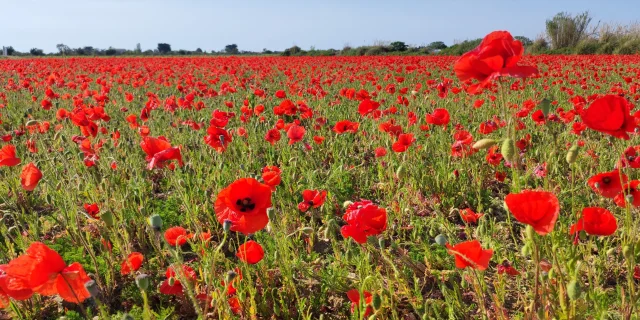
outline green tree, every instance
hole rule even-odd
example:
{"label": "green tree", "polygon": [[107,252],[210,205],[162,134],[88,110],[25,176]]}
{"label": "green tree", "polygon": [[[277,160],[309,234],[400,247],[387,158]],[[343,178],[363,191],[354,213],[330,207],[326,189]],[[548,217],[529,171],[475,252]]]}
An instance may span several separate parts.
{"label": "green tree", "polygon": [[444,42],[440,41],[434,41],[436,42],[432,42],[426,47],[430,50],[439,50],[446,49],[447,47],[447,46]]}
{"label": "green tree", "polygon": [[394,41],[396,42],[392,42],[390,45],[392,51],[401,51],[399,52],[405,51],[409,48],[408,47],[404,42],[400,41]]}
{"label": "green tree", "polygon": [[36,48],[32,48],[31,50],[30,48],[30,54],[34,56],[40,56],[44,55],[43,50],[41,49]]}
{"label": "green tree", "polygon": [[557,13],[553,18],[546,21],[546,33],[551,42],[552,49],[558,49],[574,47],[585,37],[587,29],[592,19],[588,11],[586,11],[578,15],[574,16],[568,13],[564,12]]}
{"label": "green tree", "polygon": [[158,43],[157,49],[160,54],[166,54],[171,52],[171,48],[170,44],[164,43]]}
{"label": "green tree", "polygon": [[230,45],[226,45],[224,51],[228,54],[238,54],[239,52],[237,44],[228,44]]}
{"label": "green tree", "polygon": [[522,43],[524,47],[528,47],[532,45],[533,43],[533,41],[527,37],[521,36],[515,36],[514,38]]}

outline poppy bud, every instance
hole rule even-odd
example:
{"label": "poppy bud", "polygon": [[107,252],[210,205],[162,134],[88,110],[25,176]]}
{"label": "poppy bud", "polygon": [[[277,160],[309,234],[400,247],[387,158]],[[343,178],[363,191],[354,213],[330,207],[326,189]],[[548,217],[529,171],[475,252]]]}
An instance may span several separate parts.
{"label": "poppy bud", "polygon": [[625,201],[628,203],[633,203],[634,201],[634,196],[631,194],[627,194],[625,197]]}
{"label": "poppy bud", "polygon": [[109,212],[105,212],[99,217],[106,223],[104,224],[108,227],[112,227],[114,223],[113,216],[113,214]]}
{"label": "poppy bud", "polygon": [[580,240],[583,241],[587,240],[587,235],[585,231],[583,230],[581,230],[578,235]]}
{"label": "poppy bud", "polygon": [[173,287],[175,284],[175,279],[174,277],[170,277],[168,280],[168,282],[169,286]]}
{"label": "poppy bud", "polygon": [[151,227],[156,231],[158,231],[162,229],[163,224],[162,219],[159,215],[155,214],[148,218],[148,222]]}
{"label": "poppy bud", "polygon": [[382,304],[382,298],[377,292],[373,297],[373,306],[375,310],[379,310]]}
{"label": "poppy bud", "polygon": [[19,233],[19,230],[17,226],[12,226],[8,228],[7,233],[10,234],[15,233]]}
{"label": "poppy bud", "polygon": [[625,245],[622,250],[623,254],[623,255],[627,260],[631,260],[633,257],[633,250],[632,246],[628,245]]}
{"label": "poppy bud", "polygon": [[579,148],[576,144],[572,145],[568,152],[566,156],[566,159],[567,163],[571,164],[575,162],[577,158],[578,154]]}
{"label": "poppy bud", "polygon": [[526,229],[525,230],[528,240],[529,239],[533,241],[535,233],[535,232],[534,228],[530,225],[527,225]]}
{"label": "poppy bud", "polygon": [[300,229],[300,231],[308,235],[312,234],[314,232],[313,228],[309,227],[304,227]]}
{"label": "poppy bud", "polygon": [[84,285],[88,292],[90,293],[91,297],[96,297],[99,295],[100,291],[95,281],[93,280],[88,280]]}
{"label": "poppy bud", "polygon": [[124,315],[123,313],[122,320],[134,320],[134,317],[127,313],[125,313]]}
{"label": "poppy bud", "polygon": [[570,281],[567,285],[567,293],[568,295],[571,300],[575,300],[579,297],[581,293],[581,289],[579,284],[577,280],[576,281],[575,279]]}
{"label": "poppy bud", "polygon": [[225,278],[225,282],[226,284],[230,284],[237,276],[237,273],[235,271],[231,270],[232,271],[228,271]]}
{"label": "poppy bud", "polygon": [[447,237],[442,234],[440,234],[435,237],[435,242],[440,245],[443,246],[445,246],[448,240]]}
{"label": "poppy bud", "polygon": [[378,241],[379,248],[385,248],[385,242],[384,238],[379,238]]}
{"label": "poppy bud", "polygon": [[343,203],[343,208],[346,208],[353,204],[354,203],[350,201],[346,201],[344,202]]}
{"label": "poppy bud", "polygon": [[610,249],[606,251],[606,255],[609,256],[610,256],[615,252],[615,248],[610,248]]}
{"label": "poppy bud", "polygon": [[268,208],[267,210],[267,214],[269,221],[275,221],[276,217],[275,216],[275,210],[274,212],[273,208]]}
{"label": "poppy bud", "polygon": [[397,168],[396,173],[396,177],[399,179],[404,179],[406,176],[407,171],[405,166],[403,165],[401,165]]}
{"label": "poppy bud", "polygon": [[136,276],[135,281],[138,288],[144,291],[145,291],[148,289],[149,283],[149,279],[148,275],[144,274],[139,274],[141,275]]}
{"label": "poppy bud", "polygon": [[521,255],[527,257],[525,256],[529,256],[531,253],[531,249],[529,245],[525,244],[521,249]]}
{"label": "poppy bud", "polygon": [[472,147],[474,149],[480,150],[487,149],[497,144],[497,141],[493,139],[484,138],[486,139],[482,139],[476,142]]}
{"label": "poppy bud", "polygon": [[232,221],[230,220],[225,220],[223,224],[223,230],[228,233],[229,232],[232,225]]}
{"label": "poppy bud", "polygon": [[509,138],[508,138],[503,141],[501,148],[501,153],[505,159],[509,161],[509,162],[513,162],[515,159],[515,148],[513,140]]}

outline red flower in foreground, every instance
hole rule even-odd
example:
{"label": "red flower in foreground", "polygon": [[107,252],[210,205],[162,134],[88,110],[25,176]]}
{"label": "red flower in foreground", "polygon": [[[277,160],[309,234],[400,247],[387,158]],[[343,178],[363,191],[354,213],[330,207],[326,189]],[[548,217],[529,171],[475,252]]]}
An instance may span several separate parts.
{"label": "red flower in foreground", "polygon": [[95,203],[91,204],[84,204],[83,206],[86,213],[90,216],[95,219],[99,219],[100,207]]}
{"label": "red flower in foreground", "polygon": [[570,234],[574,234],[582,230],[584,230],[587,234],[601,236],[608,236],[613,234],[617,228],[617,222],[615,216],[609,211],[603,208],[593,207],[584,208],[582,212],[582,217],[574,224],[570,228]]}
{"label": "red flower in foreground", "polygon": [[640,185],[640,180],[633,180],[626,184],[621,188],[624,190],[614,197],[614,202],[620,207],[625,207],[627,202],[634,207],[640,206],[640,190],[637,189]]}
{"label": "red flower in foreground", "polygon": [[524,52],[524,48],[521,42],[514,39],[512,35],[506,31],[494,31],[486,36],[482,41],[478,47],[471,51],[466,53],[455,63],[454,70],[460,81],[466,81],[474,78],[481,82],[471,86],[466,91],[470,93],[477,93],[483,88],[488,86],[492,80],[501,76],[506,76],[522,78],[536,74],[538,71],[535,67],[529,66],[519,66],[517,65]]}
{"label": "red flower in foreground", "polygon": [[617,195],[622,191],[622,185],[627,182],[628,179],[626,175],[620,173],[618,169],[611,171],[598,174],[588,179],[587,183],[592,190],[602,196],[608,198],[613,198]]}
{"label": "red flower in foreground", "polygon": [[162,168],[166,166],[166,162],[177,159],[179,166],[183,166],[183,162],[181,152],[178,147],[172,147],[170,143],[163,137],[154,138],[152,137],[144,137],[140,145],[143,150],[146,154],[146,160],[148,163],[148,169],[150,170],[154,168]]}
{"label": "red flower in foreground", "polygon": [[21,161],[20,159],[16,157],[16,150],[14,145],[6,145],[0,149],[0,167],[5,166],[14,166],[18,165]]}
{"label": "red flower in foreground", "polygon": [[36,167],[34,163],[31,162],[24,167],[20,175],[22,188],[27,191],[33,191],[37,186],[39,182],[43,175],[40,170]]}
{"label": "red flower in foreground", "polygon": [[7,264],[0,265],[0,309],[10,307],[10,298],[16,300],[26,300],[30,298],[33,294],[32,290],[29,286],[27,280],[15,278],[7,275],[5,270],[8,268]]}
{"label": "red flower in foreground", "polygon": [[363,200],[358,202],[351,204],[344,215],[343,218],[348,224],[342,227],[341,230],[342,235],[346,238],[351,236],[357,243],[364,243],[367,241],[367,237],[379,234],[386,230],[387,224],[387,214],[386,209],[380,208],[368,200]]}
{"label": "red flower in foreground", "polygon": [[401,134],[399,135],[397,140],[393,143],[392,148],[395,152],[399,153],[404,152],[413,144],[416,139],[414,137],[412,133],[407,133],[409,134]]}
{"label": "red flower in foreground", "polygon": [[175,226],[166,230],[164,234],[165,240],[172,246],[181,246],[185,244],[192,236],[185,228],[179,226]]}
{"label": "red flower in foreground", "polygon": [[33,242],[24,254],[10,261],[5,270],[7,277],[17,279],[13,284],[18,286],[12,288],[12,290],[20,290],[26,293],[27,289],[45,296],[53,295],[57,294],[66,301],[76,303],[80,303],[91,296],[85,287],[85,283],[91,280],[87,275],[81,265],[77,262],[67,266],[59,254],[42,243],[38,242]]}
{"label": "red flower in foreground", "polygon": [[180,279],[186,280],[190,282],[195,282],[197,278],[195,271],[190,267],[183,264],[181,270],[181,274],[176,274],[175,270],[171,266],[167,268],[165,275],[167,279],[163,281],[159,287],[160,293],[168,295],[183,295],[183,287],[182,283]]}
{"label": "red flower in foreground", "polygon": [[636,127],[634,119],[630,114],[631,107],[625,98],[615,95],[607,95],[592,102],[590,106],[582,113],[581,117],[584,124],[588,127],[594,130],[619,138],[629,140],[628,132],[633,132]]}
{"label": "red flower in foreground", "polygon": [[221,153],[225,151],[228,145],[232,140],[232,138],[228,131],[223,128],[219,128],[214,126],[210,126],[207,130],[207,134],[204,138],[205,143],[207,144],[219,153]]}
{"label": "red flower in foreground", "polygon": [[467,223],[473,224],[477,224],[480,217],[484,216],[483,215],[482,213],[475,213],[472,209],[468,208],[461,210],[460,211],[460,215],[463,221]]}
{"label": "red flower in foreground", "polygon": [[268,224],[267,209],[272,206],[271,199],[272,192],[270,187],[252,178],[243,178],[237,180],[224,189],[218,194],[214,205],[217,219],[222,225],[228,220],[231,224],[230,230],[240,232],[246,234],[251,234],[263,229]]}
{"label": "red flower in foreground", "polygon": [[378,109],[380,105],[378,102],[373,101],[369,99],[365,99],[360,102],[358,109],[358,111],[362,117]]}
{"label": "red flower in foreground", "polygon": [[557,197],[552,193],[544,191],[537,191],[527,190],[520,193],[507,195],[505,199],[506,204],[509,210],[518,221],[525,224],[531,225],[536,232],[541,235],[545,235],[553,230],[556,221],[559,213],[559,203]]}
{"label": "red flower in foreground", "polygon": [[144,258],[143,254],[138,252],[131,252],[133,253],[129,254],[126,260],[122,262],[121,267],[121,274],[124,275],[130,274],[133,271],[137,271],[141,266],[143,262]]}
{"label": "red flower in foreground", "polygon": [[271,187],[271,188],[274,192],[277,186],[281,183],[281,170],[276,166],[265,166],[262,170],[262,179],[264,183],[265,184]]}
{"label": "red flower in foreground", "polygon": [[240,260],[249,264],[255,264],[262,260],[264,256],[264,251],[260,244],[252,240],[249,240],[238,248],[236,255]]}
{"label": "red flower in foreground", "polygon": [[[360,308],[360,304],[361,296],[357,289],[352,289],[347,292],[347,296],[351,303],[351,311],[352,313],[356,310]],[[363,291],[364,298],[366,307],[364,314],[361,316],[365,318],[373,313],[372,302],[372,294],[367,291]]]}
{"label": "red flower in foreground", "polygon": [[306,212],[310,208],[317,208],[323,205],[326,199],[327,191],[323,190],[304,190],[302,193],[303,201],[298,204],[299,211]]}
{"label": "red flower in foreground", "polygon": [[306,132],[306,130],[304,127],[294,124],[292,125],[291,125],[287,131],[287,136],[289,139],[289,145],[291,145],[297,142],[302,140]]}
{"label": "red flower in foreground", "polygon": [[475,240],[460,243],[454,246],[447,243],[446,245],[449,254],[453,255],[455,258],[455,264],[457,268],[462,269],[469,267],[482,271],[488,268],[488,264],[493,254],[493,249],[482,249],[480,242]]}
{"label": "red flower in foreground", "polygon": [[447,109],[442,108],[438,108],[433,111],[433,113],[429,114],[426,115],[426,122],[430,124],[442,126],[445,126],[449,123],[450,119],[450,115]]}

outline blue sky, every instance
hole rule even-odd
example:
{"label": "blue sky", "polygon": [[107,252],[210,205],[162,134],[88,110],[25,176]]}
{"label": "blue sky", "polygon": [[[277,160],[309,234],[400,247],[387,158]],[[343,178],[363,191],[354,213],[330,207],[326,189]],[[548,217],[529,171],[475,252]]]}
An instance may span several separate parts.
{"label": "blue sky", "polygon": [[376,0],[270,1],[162,0],[1,0],[0,45],[12,45],[17,51],[27,51],[35,46],[49,52],[56,51],[56,44],[63,43],[73,48],[85,46],[134,49],[139,42],[143,50],[156,48],[159,42],[170,43],[173,50],[184,49],[222,50],[226,44],[236,43],[241,50],[259,51],[263,49],[280,50],[296,45],[304,49],[312,47],[341,49],[346,43],[352,46],[372,44],[376,41],[402,41],[414,45],[427,44],[434,41],[443,41],[449,45],[455,41],[481,37],[494,30],[505,29],[516,35],[523,35],[533,39],[544,31],[544,21],[561,11],[576,13],[589,10],[596,21],[626,23],[638,20],[640,1],[632,0],[502,0],[380,1]]}

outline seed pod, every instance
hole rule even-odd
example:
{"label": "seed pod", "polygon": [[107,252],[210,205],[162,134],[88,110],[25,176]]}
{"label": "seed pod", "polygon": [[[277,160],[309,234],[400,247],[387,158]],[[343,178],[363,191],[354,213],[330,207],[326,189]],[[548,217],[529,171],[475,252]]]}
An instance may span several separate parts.
{"label": "seed pod", "polygon": [[440,234],[435,237],[435,242],[440,245],[443,246],[445,246],[448,240],[447,237],[442,234]]}
{"label": "seed pod", "polygon": [[407,174],[407,171],[405,166],[401,164],[397,169],[396,172],[396,176],[398,179],[402,179],[406,178]]}
{"label": "seed pod", "polygon": [[535,232],[535,231],[531,225],[527,225],[525,232],[527,236],[527,238],[531,240],[532,241],[534,240]]}
{"label": "seed pod", "polygon": [[382,305],[382,298],[377,292],[373,297],[373,306],[375,310],[379,310]]}
{"label": "seed pod", "polygon": [[232,225],[232,221],[230,220],[224,220],[223,225],[223,230],[228,233],[229,232]]}
{"label": "seed pod", "polygon": [[151,216],[150,216],[148,220],[149,225],[156,231],[160,231],[162,228],[163,224],[162,219],[159,215],[155,214]]}
{"label": "seed pod", "polygon": [[527,244],[525,244],[521,249],[521,255],[525,257],[529,256],[531,253],[531,249],[529,245]]}
{"label": "seed pod", "polygon": [[343,208],[347,209],[346,208],[348,207],[352,204],[354,203],[350,201],[346,201],[344,202],[343,203]]}
{"label": "seed pod", "polygon": [[228,271],[225,278],[225,282],[226,284],[230,284],[237,276],[237,273],[235,271],[231,270],[232,271]]}
{"label": "seed pod", "polygon": [[574,145],[576,144],[572,145],[568,152],[566,156],[566,159],[567,163],[571,164],[575,162],[577,158],[579,152],[579,148],[578,145]]}
{"label": "seed pod", "polygon": [[509,162],[513,162],[515,158],[515,148],[513,140],[509,138],[508,138],[503,141],[501,148],[501,153],[505,159],[509,161]]}
{"label": "seed pod", "polygon": [[569,297],[571,300],[575,300],[580,296],[581,292],[581,288],[577,280],[576,281],[575,279],[570,281],[567,285],[567,293]]}
{"label": "seed pod", "polygon": [[486,138],[478,141],[472,146],[474,150],[475,149],[480,150],[487,149],[497,144],[497,141],[493,139],[491,139]]}
{"label": "seed pod", "polygon": [[269,221],[275,221],[276,219],[275,212],[276,211],[272,209],[274,208],[268,208],[267,210],[267,214]]}
{"label": "seed pod", "polygon": [[110,212],[105,212],[99,217],[106,223],[104,224],[108,227],[112,227],[114,224],[114,218],[112,213]]}
{"label": "seed pod", "polygon": [[88,292],[90,293],[91,297],[96,297],[98,296],[100,292],[98,287],[95,281],[93,280],[88,280],[84,285]]}
{"label": "seed pod", "polygon": [[633,251],[634,253],[633,247],[629,245],[625,245],[622,250],[623,254],[623,255],[627,260],[631,260],[633,257]]}
{"label": "seed pod", "polygon": [[140,290],[146,291],[148,289],[149,283],[149,279],[148,275],[144,274],[139,274],[135,279],[136,284]]}

